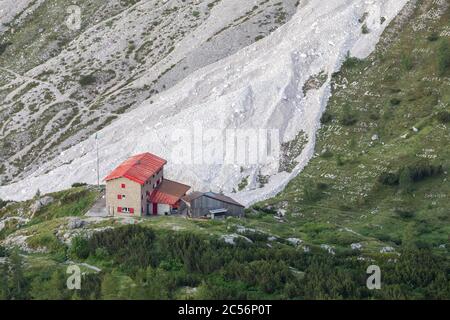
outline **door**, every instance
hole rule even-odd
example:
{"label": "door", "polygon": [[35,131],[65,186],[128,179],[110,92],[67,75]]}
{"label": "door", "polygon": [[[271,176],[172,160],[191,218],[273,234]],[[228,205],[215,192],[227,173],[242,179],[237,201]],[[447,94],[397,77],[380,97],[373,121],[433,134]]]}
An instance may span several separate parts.
{"label": "door", "polygon": [[158,213],[158,204],[157,203],[153,203],[153,215],[157,215]]}
{"label": "door", "polygon": [[148,202],[146,205],[146,210],[145,214],[148,215],[150,215],[150,205]]}

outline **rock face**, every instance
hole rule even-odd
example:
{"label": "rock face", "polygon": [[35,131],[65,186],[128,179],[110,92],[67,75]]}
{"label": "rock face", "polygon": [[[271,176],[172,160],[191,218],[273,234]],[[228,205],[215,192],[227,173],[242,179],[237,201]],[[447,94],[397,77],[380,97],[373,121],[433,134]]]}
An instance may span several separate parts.
{"label": "rock face", "polygon": [[68,228],[71,230],[81,228],[86,225],[86,223],[85,221],[78,218],[73,218],[69,221],[68,226]]}
{"label": "rock face", "polygon": [[395,252],[395,249],[393,247],[387,246],[385,247],[383,247],[380,251],[380,253],[390,253]]}
{"label": "rock face", "polygon": [[45,196],[37,200],[32,204],[30,208],[32,216],[33,217],[41,208],[50,204],[54,201],[54,200],[55,199],[50,196]]}
{"label": "rock face", "polygon": [[2,241],[2,245],[3,245],[8,248],[12,248],[16,247],[20,250],[29,253],[43,253],[47,252],[47,249],[43,247],[39,248],[32,248],[28,246],[27,240],[30,236],[29,235],[19,234],[12,234]]}
{"label": "rock face", "polygon": [[[292,17],[297,7],[297,0],[259,0],[253,1],[231,0],[148,0],[132,1],[118,0],[65,1],[43,0],[1,0],[0,5],[0,99],[4,108],[0,109],[0,122],[9,121],[1,128],[0,143],[2,150],[0,161],[5,166],[0,174],[0,181],[18,180],[34,171],[65,149],[85,139],[99,128],[107,125],[119,115],[138,107],[143,101],[150,99],[167,90],[197,70],[231,55],[274,31]],[[70,18],[76,16],[69,13],[71,5],[79,8],[80,25],[71,27]],[[21,160],[19,167],[16,161],[19,156]],[[44,19],[46,28],[42,27]]]}
{"label": "rock face", "polygon": [[303,241],[303,240],[296,238],[288,238],[287,241],[293,245],[296,246],[300,245]]}

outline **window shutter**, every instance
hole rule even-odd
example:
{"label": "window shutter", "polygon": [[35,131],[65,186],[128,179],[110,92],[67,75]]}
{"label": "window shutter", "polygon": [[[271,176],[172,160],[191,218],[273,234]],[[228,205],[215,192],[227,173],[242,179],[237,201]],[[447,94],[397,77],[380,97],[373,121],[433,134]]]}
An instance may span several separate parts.
{"label": "window shutter", "polygon": [[134,212],[134,208],[129,208],[130,213],[133,214]]}
{"label": "window shutter", "polygon": [[122,199],[122,195],[118,194],[120,195],[117,195],[117,199],[120,199],[118,200]]}
{"label": "window shutter", "polygon": [[122,207],[118,207],[118,212],[122,212]]}

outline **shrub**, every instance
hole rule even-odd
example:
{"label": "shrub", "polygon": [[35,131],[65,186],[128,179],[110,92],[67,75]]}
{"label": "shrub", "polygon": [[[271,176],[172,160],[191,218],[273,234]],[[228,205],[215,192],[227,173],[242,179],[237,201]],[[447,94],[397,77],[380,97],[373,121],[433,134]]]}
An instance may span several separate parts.
{"label": "shrub", "polygon": [[332,114],[328,111],[325,111],[322,116],[320,120],[321,124],[325,124],[330,123],[333,119],[334,118]]}
{"label": "shrub", "polygon": [[3,200],[0,198],[0,209],[1,209],[7,205],[9,201]]}
{"label": "shrub", "polygon": [[303,194],[304,196],[304,200],[310,202],[315,202],[321,199],[321,198],[323,194],[321,190],[319,190],[317,185],[313,185],[310,183],[305,185]]}
{"label": "shrub", "polygon": [[341,124],[345,126],[351,126],[357,123],[358,119],[355,113],[351,110],[350,106],[346,104],[346,105],[343,106],[343,113],[340,120]]}
{"label": "shrub", "polygon": [[409,71],[413,69],[413,62],[411,56],[407,55],[403,55],[401,59],[401,64],[403,68],[407,71]]}
{"label": "shrub", "polygon": [[1,246],[0,247],[0,257],[6,257],[7,255],[7,251],[5,247]]}
{"label": "shrub", "polygon": [[437,114],[437,118],[441,123],[446,124],[450,122],[450,112],[446,111],[442,111]]}
{"label": "shrub", "polygon": [[444,75],[450,70],[450,45],[448,40],[445,39],[444,38],[438,48],[437,54],[438,70],[439,75],[443,76]]}
{"label": "shrub", "polygon": [[343,126],[350,126],[355,125],[358,121],[358,119],[356,115],[355,114],[348,111],[344,111],[344,113],[342,116],[340,121]]}
{"label": "shrub", "polygon": [[429,177],[431,177],[439,175],[443,172],[443,169],[442,165],[437,165],[429,164],[425,162],[421,162],[414,165],[408,167],[410,172],[411,178],[414,182],[418,182],[423,180]]}
{"label": "shrub", "polygon": [[264,213],[273,215],[277,214],[277,210],[273,209],[275,208],[265,206],[263,207],[262,207],[258,205],[255,205],[253,206],[254,210],[259,211]]}
{"label": "shrub", "polygon": [[328,189],[328,184],[327,184],[323,182],[318,182],[316,186],[318,190],[324,190]]}
{"label": "shrub", "polygon": [[333,152],[331,150],[327,149],[321,153],[321,157],[325,158],[326,159],[333,157]]}
{"label": "shrub", "polygon": [[413,218],[415,214],[414,211],[407,209],[401,208],[397,208],[396,210],[395,208],[395,212],[400,218],[404,219],[408,219]]}
{"label": "shrub", "polygon": [[367,24],[363,24],[362,29],[362,34],[369,34],[370,32],[369,28],[368,28]]}
{"label": "shrub", "polygon": [[6,50],[9,45],[11,45],[11,43],[9,42],[5,43],[0,43],[0,55],[2,55]]}
{"label": "shrub", "polygon": [[400,105],[401,101],[400,99],[396,98],[392,98],[390,101],[391,106],[396,106]]}
{"label": "shrub", "polygon": [[84,75],[86,76],[82,76],[79,80],[79,84],[83,86],[87,86],[92,84],[96,82],[96,78],[92,75]]}
{"label": "shrub", "polygon": [[412,175],[410,168],[406,167],[401,170],[399,174],[399,185],[402,191],[409,192],[411,191],[413,182]]}
{"label": "shrub", "polygon": [[78,183],[74,183],[70,186],[73,188],[81,187],[83,186],[87,186],[87,184],[85,183],[80,183],[76,182]]}
{"label": "shrub", "polygon": [[398,185],[399,181],[399,175],[395,173],[385,172],[383,173],[382,173],[378,179],[378,181],[384,185],[393,186]]}
{"label": "shrub", "polygon": [[346,163],[345,162],[341,154],[337,154],[335,157],[336,161],[336,165],[338,166],[342,166]]}
{"label": "shrub", "polygon": [[436,32],[432,32],[431,34],[427,36],[427,40],[431,42],[434,42],[438,40],[439,38],[439,34]]}
{"label": "shrub", "polygon": [[84,259],[88,258],[89,254],[89,249],[88,240],[80,236],[78,236],[74,238],[73,237],[69,251],[70,256],[75,258]]}
{"label": "shrub", "polygon": [[244,178],[243,177],[240,183],[238,185],[238,190],[241,191],[245,189],[248,185],[249,184],[248,179],[249,177],[248,176]]}
{"label": "shrub", "polygon": [[350,69],[355,67],[363,61],[355,57],[351,57],[349,52],[348,51],[345,59],[343,63],[343,67],[345,68],[349,68]]}
{"label": "shrub", "polygon": [[401,184],[402,189],[406,190],[410,188],[411,184],[417,182],[421,181],[429,177],[440,175],[443,171],[443,166],[430,164],[426,162],[421,162],[400,168],[396,173],[386,172],[382,173],[377,180],[384,185],[394,186]]}

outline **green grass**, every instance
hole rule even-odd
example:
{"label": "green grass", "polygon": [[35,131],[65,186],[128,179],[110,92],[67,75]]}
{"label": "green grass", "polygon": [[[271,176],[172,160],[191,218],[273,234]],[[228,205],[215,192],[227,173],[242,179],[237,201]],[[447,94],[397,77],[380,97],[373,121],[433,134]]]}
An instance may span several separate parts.
{"label": "green grass", "polygon": [[71,216],[80,216],[85,214],[92,206],[97,199],[99,195],[98,191],[93,188],[81,187],[77,187],[48,195],[55,198],[54,202],[38,211],[32,220],[32,223],[37,223],[50,220],[56,218]]}

